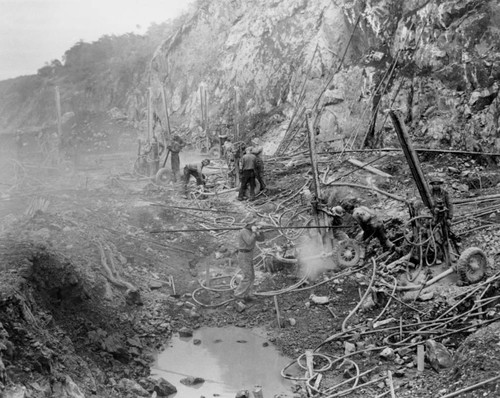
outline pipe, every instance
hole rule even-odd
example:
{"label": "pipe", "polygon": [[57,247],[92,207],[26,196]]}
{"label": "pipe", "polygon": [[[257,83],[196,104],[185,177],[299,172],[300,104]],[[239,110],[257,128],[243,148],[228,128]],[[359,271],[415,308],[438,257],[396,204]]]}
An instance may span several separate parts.
{"label": "pipe", "polygon": [[366,298],[371,292],[371,289],[373,285],[375,279],[376,273],[376,263],[374,259],[372,258],[373,267],[372,276],[369,284],[365,293],[354,309],[352,310],[344,320],[342,324],[342,331],[345,332],[346,330],[347,321],[354,315]]}
{"label": "pipe", "polygon": [[460,395],[467,392],[474,390],[487,384],[500,379],[500,375],[498,375],[491,378],[475,384],[471,386],[465,388],[446,395],[441,397],[442,398],[452,398]]}

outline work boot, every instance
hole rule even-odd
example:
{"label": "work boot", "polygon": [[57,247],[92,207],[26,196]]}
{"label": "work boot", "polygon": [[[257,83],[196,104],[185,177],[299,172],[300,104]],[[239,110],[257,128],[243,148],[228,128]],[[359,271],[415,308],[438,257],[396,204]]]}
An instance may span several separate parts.
{"label": "work boot", "polygon": [[255,201],[256,197],[255,199],[255,196],[251,196],[249,200],[250,201]]}
{"label": "work boot", "polygon": [[237,197],[237,200],[240,201],[244,201],[245,199],[241,197]]}

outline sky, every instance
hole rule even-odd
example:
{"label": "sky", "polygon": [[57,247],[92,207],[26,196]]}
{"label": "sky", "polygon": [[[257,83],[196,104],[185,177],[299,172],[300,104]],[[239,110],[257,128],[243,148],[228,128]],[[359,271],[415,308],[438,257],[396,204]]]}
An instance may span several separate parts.
{"label": "sky", "polygon": [[129,32],[144,33],[151,23],[160,23],[181,14],[194,0],[0,0],[0,80],[31,74],[36,74],[38,69],[55,59],[62,60],[63,53],[80,40],[91,42],[106,34],[121,34]]}

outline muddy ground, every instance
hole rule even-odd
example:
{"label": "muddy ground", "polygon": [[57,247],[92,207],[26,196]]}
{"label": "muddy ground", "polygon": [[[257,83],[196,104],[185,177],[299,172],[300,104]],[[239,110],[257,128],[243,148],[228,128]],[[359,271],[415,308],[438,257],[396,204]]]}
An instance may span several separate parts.
{"label": "muddy ground", "polygon": [[[348,348],[346,342],[361,350],[383,345],[384,334],[362,334],[373,327],[372,321],[383,311],[382,319],[421,323],[434,318],[450,307],[445,296],[459,296],[471,286],[457,286],[456,274],[439,282],[427,302],[402,296],[389,302],[382,285],[374,303],[366,301],[349,319],[347,327],[354,330],[347,338],[324,342],[341,330],[344,322],[364,294],[372,274],[372,260],[387,261],[376,241],[367,246],[364,261],[354,269],[341,269],[328,259],[321,263],[327,266],[292,291],[282,292],[302,279],[301,266],[277,262],[269,253],[288,242],[278,231],[266,232],[267,242],[260,245],[257,269],[257,298],[243,306],[234,301],[230,291],[198,290],[209,279],[211,288],[227,287],[237,270],[236,230],[157,233],[164,230],[240,227],[250,213],[269,224],[286,210],[300,207],[299,191],[310,175],[306,157],[266,161],[268,188],[255,202],[236,202],[236,192],[214,195],[214,190],[225,190],[223,162],[208,170],[208,190],[213,194],[184,200],[179,184],[156,185],[152,180],[132,174],[133,152],[86,158],[75,171],[42,170],[26,173],[20,165],[4,167],[1,203],[2,232],[0,243],[0,388],[4,397],[124,397],[151,396],[155,383],[147,378],[154,353],[164,346],[169,336],[183,328],[231,325],[266,328],[269,340],[292,360],[321,345],[321,351],[339,358]],[[361,370],[375,369],[360,382],[384,378],[391,369],[397,396],[438,397],[495,376],[500,363],[499,346],[498,299],[486,307],[488,314],[474,320],[478,325],[443,341],[453,355],[453,363],[444,370],[427,364],[424,372],[417,372],[416,346],[400,355],[380,356],[380,350],[367,351],[351,358]],[[425,174],[439,173],[446,177],[454,200],[497,194],[497,169],[494,163],[477,159],[439,155],[422,159]],[[394,176],[386,179],[355,168],[343,158],[331,156],[331,177],[351,183],[375,186],[390,193],[409,198],[418,195],[402,155],[395,152],[371,164]],[[468,219],[453,228],[462,238],[462,247],[479,246],[489,257],[488,276],[498,273],[499,211],[495,210],[483,216]],[[349,188],[331,188],[324,190],[333,204],[342,196],[355,195],[393,221],[388,224],[391,239],[401,239],[401,227],[409,217],[405,205],[373,191],[354,191]],[[337,370],[325,372],[321,389],[337,384],[356,373],[345,364]],[[373,397],[389,392],[389,383],[384,380],[354,391],[350,396]],[[498,380],[463,396],[500,396]],[[457,219],[496,202],[457,205]],[[307,396],[307,386],[299,380],[293,390],[297,397]],[[280,291],[277,300],[281,316],[278,324],[272,291]],[[313,295],[330,299],[328,305],[314,303]],[[498,283],[487,292],[491,296],[498,292]],[[430,271],[435,276],[443,269],[437,266]],[[369,162],[378,155],[357,158]],[[322,359],[317,357],[314,365],[320,368]],[[478,327],[486,320],[489,326]]]}

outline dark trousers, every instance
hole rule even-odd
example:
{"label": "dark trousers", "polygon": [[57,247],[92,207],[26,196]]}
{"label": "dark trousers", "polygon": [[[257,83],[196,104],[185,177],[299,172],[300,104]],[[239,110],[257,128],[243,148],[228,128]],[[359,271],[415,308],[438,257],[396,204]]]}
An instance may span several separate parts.
{"label": "dark trousers", "polygon": [[258,182],[259,182],[260,186],[260,190],[263,190],[266,186],[266,185],[263,178],[264,172],[264,165],[262,159],[261,160],[258,156],[257,158],[255,172],[255,177]]}
{"label": "dark trousers", "polygon": [[184,191],[187,196],[188,190],[188,184],[191,176],[195,177],[197,185],[203,185],[203,179],[202,174],[195,170],[191,170],[186,166],[184,169],[183,180],[184,178]]}
{"label": "dark trousers", "polygon": [[255,196],[255,174],[254,170],[244,170],[242,171],[241,180],[241,186],[240,186],[238,198],[243,199],[248,184],[249,186],[250,184],[250,198],[254,198]]}
{"label": "dark trousers", "polygon": [[179,154],[180,153],[171,151],[170,153],[171,157],[172,180],[175,182],[177,181],[177,174],[179,173],[180,167],[180,159]]}

